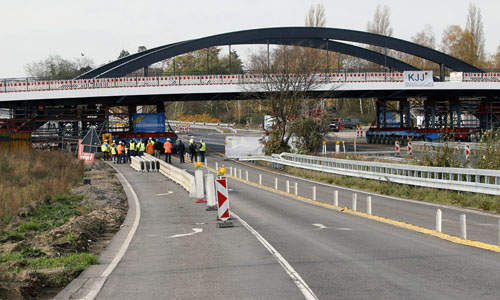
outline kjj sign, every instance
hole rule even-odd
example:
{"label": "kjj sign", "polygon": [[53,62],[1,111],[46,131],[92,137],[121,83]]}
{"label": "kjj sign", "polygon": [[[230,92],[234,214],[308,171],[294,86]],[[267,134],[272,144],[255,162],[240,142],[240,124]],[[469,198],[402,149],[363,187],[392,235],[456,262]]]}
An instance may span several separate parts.
{"label": "kjj sign", "polygon": [[406,87],[413,86],[433,86],[433,72],[431,71],[405,71],[403,72],[404,82]]}

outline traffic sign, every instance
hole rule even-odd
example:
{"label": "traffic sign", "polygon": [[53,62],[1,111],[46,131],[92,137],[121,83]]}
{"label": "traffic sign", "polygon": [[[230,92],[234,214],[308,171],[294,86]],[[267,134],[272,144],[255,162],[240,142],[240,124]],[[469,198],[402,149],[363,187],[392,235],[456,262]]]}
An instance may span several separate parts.
{"label": "traffic sign", "polygon": [[223,221],[227,221],[230,217],[230,213],[228,195],[227,182],[227,178],[224,176],[218,176],[216,180],[217,207],[218,209],[218,219],[222,220]]}

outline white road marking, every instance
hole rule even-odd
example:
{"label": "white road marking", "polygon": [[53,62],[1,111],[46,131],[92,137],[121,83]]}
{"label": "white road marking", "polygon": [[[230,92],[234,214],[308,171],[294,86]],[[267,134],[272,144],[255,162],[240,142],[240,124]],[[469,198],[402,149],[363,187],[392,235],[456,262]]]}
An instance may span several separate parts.
{"label": "white road marking", "polygon": [[135,203],[136,209],[136,213],[134,221],[132,226],[126,238],[119,251],[112,261],[99,277],[95,279],[95,283],[94,284],[87,295],[82,299],[87,300],[93,300],[98,294],[102,288],[107,278],[113,271],[119,262],[120,262],[127,250],[138,227],[140,219],[141,211],[139,200],[135,192],[130,184],[126,179],[119,171],[119,170],[114,167],[117,172],[118,176],[120,176],[127,186],[131,193]]}
{"label": "white road marking", "polygon": [[335,230],[342,231],[350,231],[353,229],[349,228],[334,228]]}
{"label": "white road marking", "polygon": [[317,229],[322,229],[331,228],[329,227],[328,227],[322,224],[316,223],[315,223],[311,225],[318,227]]}
{"label": "white road marking", "polygon": [[247,223],[236,214],[232,210],[231,214],[257,238],[261,243],[275,258],[280,264],[299,289],[302,293],[306,299],[310,300],[314,299],[318,299],[317,297],[307,284],[301,277],[293,268],[281,255],[276,249],[255,230]]}
{"label": "white road marking", "polygon": [[161,196],[173,194],[173,191],[169,191],[166,193],[158,194],[155,196]]}
{"label": "white road marking", "polygon": [[199,233],[203,232],[203,229],[199,228],[193,228],[192,227],[193,231],[192,233],[184,234],[179,234],[171,236],[170,237],[170,238],[174,238],[181,237],[189,236]]}

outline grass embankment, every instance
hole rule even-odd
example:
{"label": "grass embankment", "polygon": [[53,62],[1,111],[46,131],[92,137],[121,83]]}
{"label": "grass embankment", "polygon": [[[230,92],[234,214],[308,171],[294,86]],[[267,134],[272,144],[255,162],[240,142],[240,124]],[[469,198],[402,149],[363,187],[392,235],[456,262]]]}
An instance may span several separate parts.
{"label": "grass embankment", "polygon": [[83,177],[84,167],[70,154],[55,152],[34,152],[30,153],[0,153],[0,219],[5,219],[17,210],[30,203],[43,200],[50,197],[67,193],[71,187]]}
{"label": "grass embankment", "polygon": [[301,169],[292,167],[285,167],[285,171],[290,174],[300,177],[330,184],[382,194],[392,196],[422,201],[445,204],[478,209],[495,212],[500,212],[500,197],[482,194],[453,191],[419,187],[395,183],[379,181],[354,177],[329,174]]}
{"label": "grass embankment", "polygon": [[[95,255],[83,252],[51,257],[45,253],[40,249],[30,245],[30,241],[44,233],[60,226],[64,224],[73,217],[79,216],[85,213],[77,204],[82,200],[82,196],[58,196],[53,199],[47,198],[45,202],[36,206],[30,214],[30,217],[15,225],[7,231],[0,232],[0,240],[4,240],[16,242],[22,241],[14,251],[0,253],[0,265],[8,263],[7,267],[3,269],[7,276],[27,270],[34,271],[56,269],[56,272],[47,272],[43,279],[46,286],[60,286],[68,283],[78,274],[88,266],[97,263],[97,259]],[[60,237],[61,241],[71,242],[74,238],[69,234],[64,236]]]}
{"label": "grass embankment", "polygon": [[38,286],[53,287],[59,287],[68,283],[90,264],[97,264],[96,255],[83,251],[70,251],[58,253],[51,248],[47,246],[48,238],[52,244],[76,243],[71,233],[54,238],[47,233],[62,226],[72,218],[86,214],[89,209],[81,206],[82,196],[71,195],[70,190],[83,180],[84,166],[72,155],[59,152],[33,152],[31,153],[0,153],[0,225],[0,280],[4,282],[39,282]]}

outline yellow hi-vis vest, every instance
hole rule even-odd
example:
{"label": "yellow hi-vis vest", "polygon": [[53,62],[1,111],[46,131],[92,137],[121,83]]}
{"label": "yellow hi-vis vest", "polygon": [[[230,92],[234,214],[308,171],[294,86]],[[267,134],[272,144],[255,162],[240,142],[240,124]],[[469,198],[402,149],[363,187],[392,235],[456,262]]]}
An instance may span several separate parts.
{"label": "yellow hi-vis vest", "polygon": [[130,142],[129,146],[131,151],[135,151],[136,150],[136,146],[134,142]]}
{"label": "yellow hi-vis vest", "polygon": [[101,147],[101,151],[104,152],[108,152],[108,146],[105,144],[104,143]]}
{"label": "yellow hi-vis vest", "polygon": [[139,151],[140,151],[144,152],[145,150],[145,145],[142,141],[139,145]]}
{"label": "yellow hi-vis vest", "polygon": [[116,147],[117,146],[112,146],[111,149],[111,154],[116,155],[117,154]]}
{"label": "yellow hi-vis vest", "polygon": [[202,141],[201,146],[199,150],[200,151],[206,151],[206,144],[207,143],[203,142]]}

